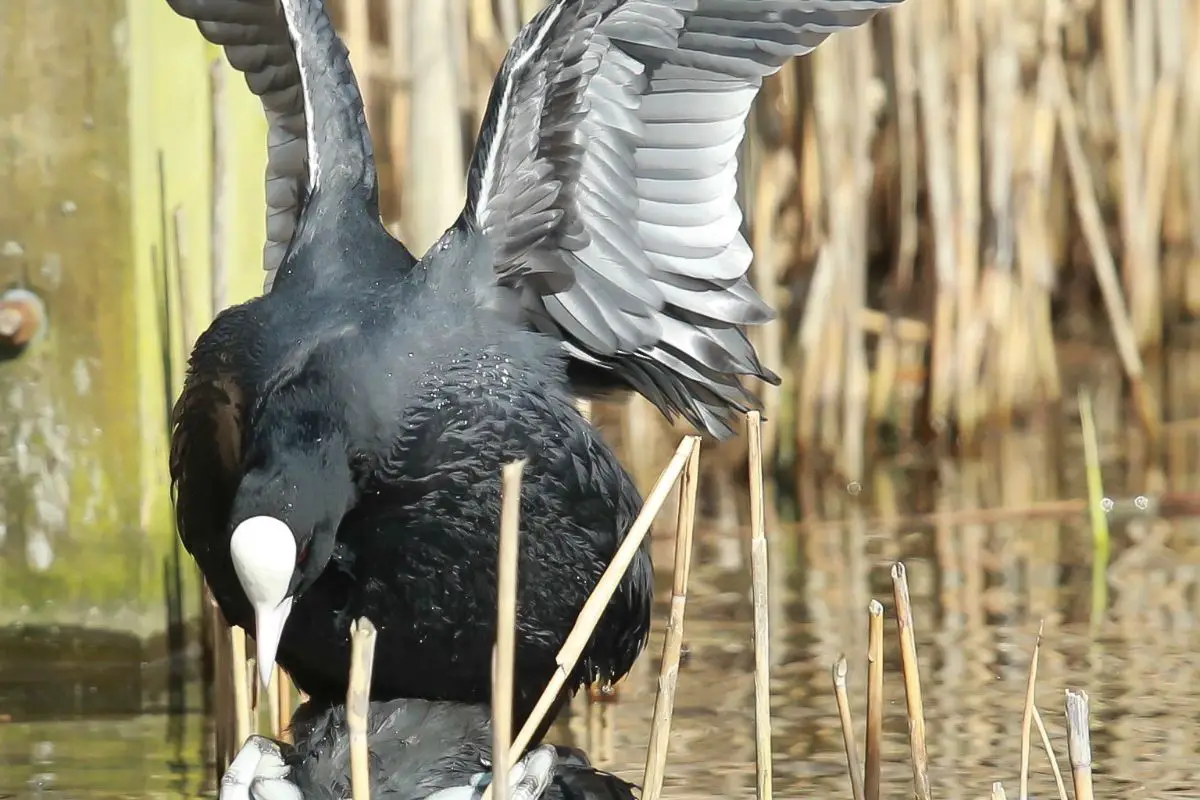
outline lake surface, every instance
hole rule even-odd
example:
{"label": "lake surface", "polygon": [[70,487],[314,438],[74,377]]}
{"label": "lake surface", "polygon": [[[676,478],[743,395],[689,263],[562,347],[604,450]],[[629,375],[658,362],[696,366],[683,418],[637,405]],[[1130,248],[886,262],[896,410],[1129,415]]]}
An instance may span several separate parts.
{"label": "lake surface", "polygon": [[[971,509],[1032,507],[1055,497],[1083,498],[1082,477],[1069,463],[1046,478],[1029,454],[1041,444],[1031,437],[978,466],[935,465],[882,467],[862,486],[811,483],[799,485],[806,523],[773,527],[771,540],[774,767],[776,796],[851,797],[830,674],[831,664],[845,652],[860,749],[865,727],[866,606],[873,596],[886,606],[884,796],[911,797],[911,775],[889,569],[898,558],[908,565],[925,699],[932,786],[937,798],[984,798],[996,779],[1017,797],[1022,710],[1029,663],[1039,624],[1044,621],[1037,701],[1069,783],[1062,701],[1066,687],[1085,688],[1092,701],[1092,737],[1097,796],[1149,798],[1200,797],[1200,695],[1195,654],[1200,651],[1200,526],[1195,519],[1137,519],[1116,524],[1104,596],[1093,592],[1091,533],[1081,513],[980,516]],[[31,647],[0,647],[0,797],[91,798],[177,798],[213,793],[205,720],[195,682],[170,698],[157,684],[161,663],[139,673],[128,665],[128,648],[78,646],[58,653],[57,663],[76,663],[85,679],[63,682],[61,670],[40,680]],[[671,798],[753,797],[754,780],[752,649],[747,537],[708,526],[698,531],[665,794]],[[652,708],[669,587],[672,542],[669,529],[654,540],[660,575],[655,638],[607,711],[590,715],[581,696],[556,738],[587,747],[598,763],[639,781]],[[1041,748],[1032,755],[1031,795],[1041,798],[1057,794]],[[1113,469],[1113,489],[1136,491],[1145,475]],[[1193,491],[1195,480],[1158,477],[1159,490]],[[904,513],[937,511],[928,521],[903,517]]]}

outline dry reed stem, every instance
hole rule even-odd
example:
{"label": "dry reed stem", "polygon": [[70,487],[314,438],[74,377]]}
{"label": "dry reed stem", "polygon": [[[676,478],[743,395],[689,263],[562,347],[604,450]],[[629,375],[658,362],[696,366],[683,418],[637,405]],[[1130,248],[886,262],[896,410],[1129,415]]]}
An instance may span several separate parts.
{"label": "dry reed stem", "polygon": [[1034,705],[1033,710],[1033,718],[1038,730],[1045,751],[1054,775],[1060,800],[1068,800],[1065,784],[1047,731],[1038,710]]}
{"label": "dry reed stem", "polygon": [[688,584],[689,580],[699,478],[700,446],[692,449],[680,482],[671,603],[664,644],[642,786],[644,800],[658,800],[662,790],[681,655]]}
{"label": "dry reed stem", "polygon": [[527,460],[522,459],[503,466],[502,470],[500,523],[497,566],[497,617],[496,640],[493,656],[492,693],[492,728],[493,746],[492,765],[496,800],[507,800],[508,792],[507,777],[511,765],[509,749],[512,733],[512,714],[514,682],[517,594],[521,486],[522,476]]}
{"label": "dry reed stem", "polygon": [[290,677],[286,671],[277,668],[276,676],[274,684],[277,698],[276,705],[278,716],[276,724],[276,738],[288,743],[292,743],[292,733],[289,726],[293,709],[293,684]]}
{"label": "dry reed stem", "polygon": [[883,653],[883,605],[873,598],[868,605],[869,623],[868,660],[867,722],[866,737],[866,760],[864,780],[864,800],[880,800],[881,780],[881,743],[882,739],[884,658]]}
{"label": "dry reed stem", "polygon": [[1076,800],[1093,800],[1092,769],[1089,718],[1089,700],[1086,691],[1068,689],[1066,693],[1066,716],[1068,735],[1068,751]]}
{"label": "dry reed stem", "polygon": [[1133,90],[1130,84],[1129,23],[1126,3],[1109,0],[1100,4],[1100,13],[1103,45],[1102,54],[1107,69],[1108,85],[1115,126],[1121,195],[1117,207],[1125,248],[1123,269],[1125,289],[1133,295],[1131,320],[1139,343],[1150,343],[1143,338],[1146,332],[1140,327],[1137,284],[1146,279],[1143,275],[1144,257],[1141,226],[1144,201],[1142,174],[1142,125],[1138,105],[1132,98]]}
{"label": "dry reed stem", "polygon": [[[676,481],[683,471],[692,452],[700,440],[698,436],[690,435],[684,437],[671,460],[661,474],[613,559],[582,608],[574,625],[556,658],[558,667],[539,699],[531,714],[513,742],[510,752],[514,761],[523,752],[574,668],[588,640]],[[491,786],[485,792],[483,800],[490,800]]]}
{"label": "dry reed stem", "polygon": [[862,772],[853,726],[853,722],[846,683],[847,671],[847,663],[844,654],[835,663],[832,670],[832,678],[839,715],[854,800],[865,800]]}
{"label": "dry reed stem", "polygon": [[933,234],[933,257],[936,279],[936,290],[929,386],[927,390],[930,394],[929,416],[934,422],[946,419],[949,413],[953,373],[952,345],[956,309],[954,288],[957,282],[954,234],[954,169],[949,154],[954,152],[947,127],[953,115],[946,102],[947,89],[943,76],[943,69],[949,58],[945,51],[948,38],[945,2],[924,2],[914,4],[920,106],[926,168],[925,172]]}
{"label": "dry reed stem", "polygon": [[1075,206],[1083,235],[1093,262],[1095,273],[1108,314],[1113,336],[1134,396],[1136,407],[1143,424],[1155,439],[1158,435],[1158,416],[1144,384],[1144,370],[1137,344],[1137,339],[1122,292],[1114,258],[1108,244],[1103,215],[1083,146],[1080,128],[1067,83],[1061,56],[1052,52],[1048,57],[1047,75],[1057,102],[1058,115],[1068,170],[1076,200]]}
{"label": "dry reed stem", "polygon": [[268,713],[269,730],[271,738],[278,739],[282,728],[279,691],[282,672],[278,665],[274,665],[271,682],[267,689]]}
{"label": "dry reed stem", "polygon": [[754,663],[756,776],[757,800],[769,800],[772,795],[772,760],[770,688],[768,566],[765,513],[761,414],[755,410],[747,413],[748,457],[751,514],[751,581],[754,623],[753,631]]}
{"label": "dry reed stem", "polygon": [[972,439],[980,413],[981,382],[976,380],[983,347],[984,318],[976,312],[982,206],[980,149],[982,112],[979,88],[979,69],[980,51],[975,0],[955,0],[954,19],[958,33],[957,62],[954,78],[957,105],[954,123],[956,188],[955,195],[955,220],[956,313],[958,318],[955,330],[955,404],[961,433],[966,440]]}
{"label": "dry reed stem", "polygon": [[[504,40],[511,41],[515,38],[522,23],[521,10],[518,5],[518,0],[500,0],[496,3],[498,14],[499,29],[498,33]],[[480,6],[481,10],[477,16],[491,19],[493,13],[485,7],[493,4],[488,0],[475,0],[476,4]]]}
{"label": "dry reed stem", "polygon": [[1008,800],[1004,789],[1002,783],[997,781],[992,784],[991,795],[992,800]]}
{"label": "dry reed stem", "polygon": [[603,720],[600,712],[601,704],[593,694],[593,688],[598,692],[599,688],[598,683],[594,683],[589,686],[584,698],[585,732],[586,730],[585,749],[591,758],[595,758],[594,754],[601,745],[603,730]]}
{"label": "dry reed stem", "polygon": [[928,760],[925,733],[925,723],[910,599],[905,567],[902,562],[896,562],[891,569],[899,634],[901,663],[905,690],[914,786],[918,800],[931,800],[931,791],[928,773]]}
{"label": "dry reed stem", "polygon": [[410,2],[410,57],[414,73],[419,71],[420,78],[412,81],[410,107],[410,150],[407,156],[405,218],[410,247],[422,251],[434,243],[444,230],[447,219],[453,219],[458,212],[463,199],[462,182],[464,171],[459,91],[461,67],[456,61],[452,43],[457,33],[452,23],[452,3],[436,2],[414,2]]}
{"label": "dry reed stem", "polygon": [[240,748],[253,731],[251,725],[252,718],[249,694],[249,675],[247,658],[246,633],[241,627],[229,626],[232,660],[231,669],[233,684],[235,719],[235,733],[234,748]]}
{"label": "dry reed stem", "polygon": [[1022,720],[1021,739],[1020,800],[1028,800],[1028,784],[1031,743],[1031,732],[1036,700],[1036,680],[1040,653],[1040,649],[1044,628],[1044,620],[1040,625],[1032,655],[1027,683]]}
{"label": "dry reed stem", "polygon": [[361,617],[351,626],[351,658],[349,682],[346,700],[346,715],[350,744],[351,778],[352,800],[370,800],[368,736],[368,723],[370,707],[370,695],[377,630],[367,617]]}
{"label": "dry reed stem", "polygon": [[919,140],[916,105],[917,79],[913,58],[913,6],[907,3],[891,11],[898,148],[899,191],[898,212],[900,216],[896,260],[896,284],[899,291],[907,292],[913,281],[913,268],[919,247],[919,222],[917,210],[920,177],[918,169],[919,161]]}

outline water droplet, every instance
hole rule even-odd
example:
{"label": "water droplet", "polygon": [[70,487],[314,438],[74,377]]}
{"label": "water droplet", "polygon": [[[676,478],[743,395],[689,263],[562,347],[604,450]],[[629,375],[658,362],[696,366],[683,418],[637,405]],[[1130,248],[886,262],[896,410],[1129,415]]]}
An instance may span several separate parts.
{"label": "water droplet", "polygon": [[862,488],[861,484],[857,481],[853,481],[848,484],[846,488],[848,493],[852,496],[857,496],[862,492]]}
{"label": "water droplet", "polygon": [[1112,499],[1107,497],[1102,499],[1101,503],[1101,507],[1103,511],[1107,513],[1112,511],[1115,506],[1115,501]]}
{"label": "water droplet", "polygon": [[1134,504],[1139,510],[1146,511],[1149,507],[1150,503],[1149,498],[1143,495],[1139,495],[1134,500]]}

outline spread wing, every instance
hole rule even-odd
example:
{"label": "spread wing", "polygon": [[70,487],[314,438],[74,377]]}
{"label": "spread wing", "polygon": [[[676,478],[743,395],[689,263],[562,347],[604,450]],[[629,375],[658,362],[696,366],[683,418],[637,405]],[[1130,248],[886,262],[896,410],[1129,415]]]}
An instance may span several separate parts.
{"label": "spread wing", "polygon": [[165,0],[175,12],[196,22],[203,36],[212,43],[223,46],[229,63],[244,75],[251,91],[261,100],[268,123],[268,157],[266,169],[266,241],[263,254],[263,265],[266,272],[264,290],[269,291],[296,227],[303,201],[308,189],[305,115],[300,73],[284,19],[277,0]]}
{"label": "spread wing", "polygon": [[632,386],[670,417],[680,412],[697,427],[717,436],[729,435],[731,412],[758,405],[755,397],[740,385],[739,375],[779,382],[760,361],[741,328],[766,322],[774,315],[747,280],[752,254],[740,231],[742,215],[736,201],[737,156],[748,112],[764,78],[794,56],[806,54],[833,32],[865,23],[877,12],[903,0],[555,0],[521,31],[496,79],[469,171],[466,204],[457,225],[487,238],[496,266],[495,308],[563,341],[578,373],[607,386]]}

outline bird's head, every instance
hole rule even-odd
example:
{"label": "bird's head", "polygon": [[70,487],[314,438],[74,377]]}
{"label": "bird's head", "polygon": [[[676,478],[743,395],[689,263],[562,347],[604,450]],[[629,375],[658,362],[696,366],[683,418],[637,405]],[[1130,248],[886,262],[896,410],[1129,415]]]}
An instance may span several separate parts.
{"label": "bird's head", "polygon": [[355,490],[349,475],[337,470],[305,471],[307,477],[298,477],[293,469],[291,474],[250,472],[243,478],[238,505],[242,512],[236,514],[229,544],[231,557],[237,577],[255,615],[256,658],[264,686],[268,685],[284,628],[295,600],[314,584],[327,567],[335,551],[338,528],[343,517],[353,504]]}

